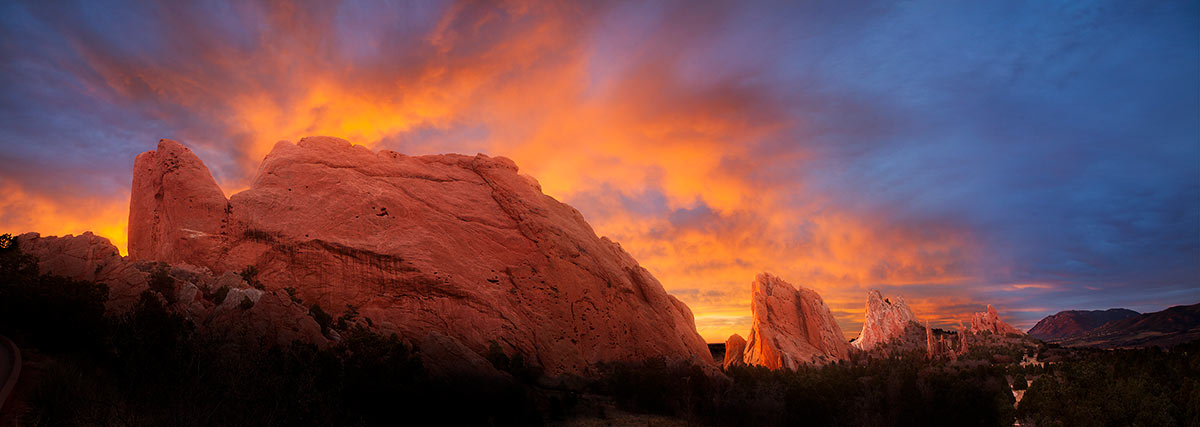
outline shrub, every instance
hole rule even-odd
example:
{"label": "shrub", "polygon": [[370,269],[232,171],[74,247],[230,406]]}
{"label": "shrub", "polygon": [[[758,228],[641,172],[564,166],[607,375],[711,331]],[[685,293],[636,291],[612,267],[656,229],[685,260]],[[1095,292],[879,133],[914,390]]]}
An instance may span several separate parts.
{"label": "shrub", "polygon": [[160,294],[170,304],[176,303],[175,284],[175,279],[169,275],[167,264],[160,262],[152,272],[148,284],[150,289]]}
{"label": "shrub", "polygon": [[330,325],[332,321],[332,317],[322,309],[318,303],[315,303],[310,307],[309,314],[318,324],[321,328],[322,333],[324,334],[328,332]]}
{"label": "shrub", "polygon": [[302,300],[296,296],[297,290],[293,287],[284,287],[283,289],[289,297],[291,301],[297,304],[302,304]]}
{"label": "shrub", "polygon": [[343,313],[337,320],[337,328],[341,330],[347,330],[350,324],[356,320],[359,314],[357,305],[347,304],[346,309]]}
{"label": "shrub", "polygon": [[244,268],[239,274],[246,283],[255,288],[261,290],[265,290],[265,285],[257,279],[259,272],[256,266],[250,265]]}
{"label": "shrub", "polygon": [[227,296],[230,290],[230,286],[222,286],[214,292],[212,300],[214,304],[219,305],[223,303]]}

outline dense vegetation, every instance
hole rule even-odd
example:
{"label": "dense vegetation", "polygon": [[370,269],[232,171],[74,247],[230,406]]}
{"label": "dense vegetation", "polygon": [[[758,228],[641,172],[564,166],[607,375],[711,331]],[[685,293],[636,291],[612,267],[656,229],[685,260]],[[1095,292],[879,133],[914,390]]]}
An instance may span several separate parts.
{"label": "dense vegetation", "polygon": [[729,379],[708,376],[698,367],[655,360],[640,363],[611,366],[601,382],[599,391],[612,396],[624,409],[668,414],[709,424],[726,425],[804,425],[837,426],[942,425],[950,426],[1011,425],[1014,416],[1013,399],[1002,367],[985,364],[961,364],[930,363],[922,357],[892,357],[804,368],[794,371],[773,371],[760,367],[734,367],[727,371]]}
{"label": "dense vegetation", "polygon": [[1020,405],[1018,414],[1024,425],[1052,426],[1200,426],[1200,340],[1165,350],[1154,348],[1131,350],[1072,350],[1064,360],[1027,373],[1036,375]]}
{"label": "dense vegetation", "polygon": [[[1029,348],[1013,345],[988,351],[979,346],[957,362],[927,360],[921,351],[907,351],[880,358],[859,357],[820,368],[776,372],[757,367],[734,367],[727,372],[659,359],[603,365],[597,378],[548,380],[520,354],[507,354],[495,343],[485,357],[502,375],[434,377],[421,365],[418,351],[394,336],[382,336],[361,326],[353,305],[336,319],[314,304],[309,310],[325,330],[335,329],[343,339],[329,349],[299,344],[268,349],[244,349],[203,335],[188,321],[162,307],[171,278],[153,270],[150,286],[130,314],[115,318],[103,314],[108,291],[101,285],[39,274],[35,260],[21,253],[13,239],[0,235],[0,332],[18,342],[38,366],[29,372],[37,384],[23,396],[28,407],[21,420],[25,425],[535,425],[580,417],[607,417],[613,407],[629,412],[662,414],[702,425],[936,425],[973,426],[1011,425],[1018,415],[1024,425],[1200,425],[1200,342],[1164,351],[1084,351],[1042,348],[1058,362],[1045,368],[996,363],[999,359],[1019,360]],[[1014,411],[1010,380],[1034,379],[1019,409]]]}

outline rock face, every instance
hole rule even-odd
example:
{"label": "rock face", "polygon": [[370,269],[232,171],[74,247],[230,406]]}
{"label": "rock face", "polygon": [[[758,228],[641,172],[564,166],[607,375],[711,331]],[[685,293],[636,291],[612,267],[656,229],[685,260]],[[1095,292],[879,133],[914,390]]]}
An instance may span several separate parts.
{"label": "rock face", "polygon": [[879,291],[871,290],[868,294],[865,312],[865,318],[862,330],[859,336],[852,344],[857,349],[868,351],[904,334],[910,323],[918,321],[915,316],[902,297],[898,296],[893,300],[883,297]]}
{"label": "rock face", "polygon": [[985,312],[975,313],[972,319],[968,330],[974,333],[979,333],[988,332],[999,335],[1004,335],[1010,333],[1025,335],[1023,332],[1000,320],[997,312],[992,305],[988,304]]}
{"label": "rock face", "polygon": [[141,292],[147,290],[148,274],[120,255],[118,249],[105,238],[86,232],[78,236],[54,237],[42,237],[37,233],[26,233],[16,237],[22,252],[38,258],[39,271],[43,274],[57,275],[76,280],[88,281],[105,284],[110,289],[105,311],[112,313],[122,313],[131,309],[138,300]]}
{"label": "rock face", "polygon": [[737,334],[729,336],[725,343],[725,352],[723,364],[723,368],[727,369],[733,366],[741,366],[745,365],[744,359],[744,355],[746,347],[746,340]]}
{"label": "rock face", "polygon": [[142,153],[135,158],[129,218],[128,246],[131,258],[138,260],[152,260],[173,263],[185,262],[195,265],[209,266],[215,263],[220,254],[216,249],[220,241],[220,233],[224,228],[225,213],[229,207],[224,194],[202,162],[185,146],[169,140],[161,140],[157,150]]}
{"label": "rock face", "polygon": [[446,354],[484,355],[493,339],[508,353],[520,353],[550,374],[587,372],[599,362],[661,356],[713,363],[688,307],[664,291],[663,286],[613,241],[597,237],[578,211],[543,194],[535,179],[519,173],[515,163],[502,157],[446,155],[412,157],[389,151],[376,152],[333,137],[308,137],[296,143],[279,142],[265,158],[249,188],[226,199],[198,158],[178,143],[162,139],[156,151],[140,154],[136,160],[130,210],[130,257],[135,259],[186,262],[221,274],[254,265],[268,291],[291,287],[305,304],[318,303],[335,317],[350,304],[381,331],[395,333],[418,344],[432,338]]}
{"label": "rock face", "polygon": [[1051,342],[1056,342],[1073,337],[1082,335],[1112,321],[1138,316],[1138,312],[1120,308],[1105,310],[1095,310],[1089,311],[1079,310],[1063,311],[1047,317],[1038,322],[1035,326],[1028,331],[1028,335],[1041,340]]}
{"label": "rock face", "polygon": [[778,277],[765,273],[758,275],[752,285],[753,302],[751,307],[753,319],[752,329],[746,344],[744,359],[746,364],[763,366],[773,369],[785,368],[794,369],[803,364],[822,364],[847,358],[850,347],[829,309],[815,291],[802,287],[798,289]]}
{"label": "rock face", "polygon": [[168,294],[157,293],[167,309],[181,315],[196,325],[199,332],[222,338],[227,342],[262,346],[290,344],[294,341],[323,345],[329,341],[322,335],[320,327],[305,308],[281,293],[254,289],[235,273],[213,275],[206,269],[183,264],[170,266],[154,262],[136,261],[120,256],[117,248],[106,239],[88,232],[79,236],[43,237],[36,233],[18,235],[17,241],[23,253],[37,257],[40,273],[105,284],[110,292],[105,310],[110,314],[120,315],[131,310],[149,286],[152,275],[156,272],[169,278]]}

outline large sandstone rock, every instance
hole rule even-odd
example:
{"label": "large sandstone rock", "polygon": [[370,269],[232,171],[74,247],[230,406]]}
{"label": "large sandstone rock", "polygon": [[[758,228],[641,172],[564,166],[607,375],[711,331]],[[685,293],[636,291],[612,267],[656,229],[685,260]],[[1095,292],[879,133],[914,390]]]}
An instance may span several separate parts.
{"label": "large sandstone rock", "polygon": [[17,237],[19,248],[24,253],[38,258],[39,271],[43,274],[50,274],[77,280],[88,281],[105,284],[109,290],[106,311],[110,313],[122,313],[131,309],[138,300],[141,293],[147,289],[148,274],[120,255],[119,250],[104,237],[97,236],[90,232],[86,232],[78,236],[52,237],[42,237],[37,233],[26,233]]}
{"label": "large sandstone rock", "polygon": [[223,193],[203,163],[185,146],[169,140],[160,140],[157,150],[142,153],[135,158],[129,217],[128,246],[131,258],[138,260],[152,260],[171,263],[187,263],[206,266],[214,263],[220,254],[215,250],[221,232],[225,230],[224,216],[229,206]]}
{"label": "large sandstone rock", "polygon": [[[206,269],[183,264],[167,265],[120,256],[117,248],[104,238],[88,232],[78,236],[42,237],[37,233],[21,234],[17,239],[21,251],[37,258],[40,273],[105,284],[109,291],[106,312],[115,316],[129,312],[149,288],[152,272],[162,268],[172,283],[172,298],[158,297],[168,310],[179,314],[193,323],[199,332],[222,338],[231,343],[259,346],[286,345],[297,341],[325,346],[328,341],[322,334],[320,327],[305,308],[279,292],[266,292],[252,288],[238,274],[230,273],[214,276]],[[228,291],[221,301],[216,300],[222,288]],[[247,299],[252,306],[246,307],[240,303]]]}
{"label": "large sandstone rock", "polygon": [[535,179],[519,173],[515,163],[502,157],[446,155],[412,157],[389,151],[375,152],[333,137],[308,137],[296,143],[279,142],[265,158],[249,188],[226,199],[199,159],[178,143],[162,139],[156,151],[138,155],[131,200],[130,253],[134,259],[186,262],[220,273],[256,266],[268,291],[292,287],[305,304],[318,303],[336,316],[349,304],[380,329],[420,343],[433,334],[445,354],[484,354],[493,340],[509,353],[521,353],[550,373],[584,373],[601,362],[662,356],[712,363],[712,358],[695,328],[691,310],[666,292],[656,279],[611,240],[597,237],[578,211],[543,194]]}
{"label": "large sandstone rock", "polygon": [[746,364],[763,366],[773,369],[783,368],[794,369],[801,364],[822,364],[847,358],[850,347],[829,309],[815,291],[803,287],[795,288],[780,278],[766,273],[758,274],[752,285],[753,300],[751,305],[753,320],[752,329],[747,341],[744,359]]}
{"label": "large sandstone rock", "polygon": [[737,334],[733,334],[725,341],[725,352],[723,366],[726,370],[732,366],[740,366],[745,365],[744,359],[744,355],[746,347],[746,340]]}
{"label": "large sandstone rock", "polygon": [[884,344],[903,335],[912,322],[918,321],[913,312],[907,305],[902,296],[897,296],[894,300],[883,297],[879,291],[871,290],[868,295],[865,312],[865,318],[861,333],[852,345],[860,350],[869,351],[879,345]]}
{"label": "large sandstone rock", "polygon": [[969,331],[975,333],[991,332],[992,334],[1003,335],[1010,333],[1024,335],[1024,332],[1002,321],[999,317],[997,312],[993,306],[988,303],[986,311],[974,314],[970,324]]}

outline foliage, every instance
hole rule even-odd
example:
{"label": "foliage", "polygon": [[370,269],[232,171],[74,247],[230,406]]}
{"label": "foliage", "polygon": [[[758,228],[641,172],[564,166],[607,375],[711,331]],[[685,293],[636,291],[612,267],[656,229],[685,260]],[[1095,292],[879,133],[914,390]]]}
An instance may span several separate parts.
{"label": "foliage", "polygon": [[1035,424],[1039,426],[1077,425],[1082,426],[1129,425],[1200,425],[1200,340],[1164,351],[1156,348],[1132,350],[1077,350],[1073,357],[1053,365],[1032,382],[1018,409],[1018,414],[1023,424]]}
{"label": "foliage", "polygon": [[265,290],[265,285],[257,279],[259,272],[256,266],[250,265],[244,268],[239,274],[246,283],[257,289],[261,290]]}
{"label": "foliage", "polygon": [[324,334],[328,333],[332,321],[332,317],[322,309],[318,303],[314,303],[309,310],[309,314],[318,324],[321,328],[322,333]]}
{"label": "foliage", "polygon": [[1012,390],[1026,390],[1028,387],[1028,381],[1026,377],[1023,373],[1018,373],[1013,377],[1013,381]]}
{"label": "foliage", "polygon": [[248,310],[254,307],[255,303],[247,296],[243,295],[243,299],[239,304],[239,308],[243,310]]}
{"label": "foliage", "polygon": [[150,289],[160,294],[168,303],[172,303],[176,302],[175,285],[175,279],[170,276],[167,264],[163,263],[159,263],[151,273],[148,284]]}
{"label": "foliage", "polygon": [[349,329],[350,325],[356,320],[359,314],[357,306],[350,304],[346,304],[346,310],[338,318],[336,322],[337,328],[343,330]]}
{"label": "foliage", "polygon": [[221,305],[226,298],[230,290],[230,286],[222,286],[214,292],[212,299],[213,303],[217,305]]}
{"label": "foliage", "polygon": [[289,297],[291,301],[297,304],[302,304],[302,300],[296,296],[297,292],[296,288],[292,287],[284,287],[283,289]]}
{"label": "foliage", "polygon": [[655,359],[636,364],[609,365],[598,391],[611,396],[625,410],[666,414],[716,425],[848,425],[852,426],[929,425],[1011,425],[1014,416],[1013,399],[1002,367],[983,364],[955,364],[931,362],[922,357],[894,357],[831,364],[823,367],[802,367],[797,370],[771,370],[761,367],[734,367],[726,371],[729,381],[715,379],[697,367]]}

